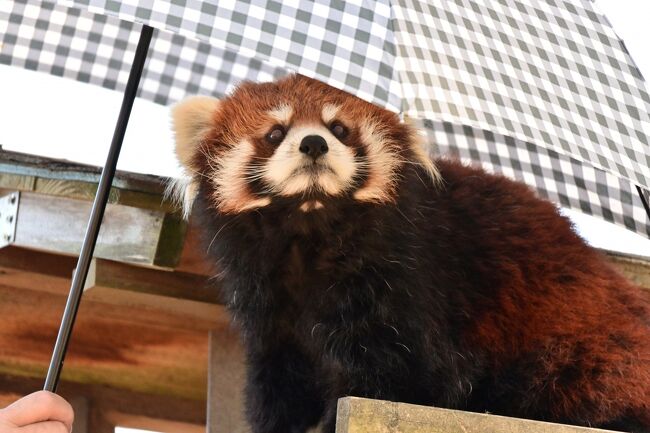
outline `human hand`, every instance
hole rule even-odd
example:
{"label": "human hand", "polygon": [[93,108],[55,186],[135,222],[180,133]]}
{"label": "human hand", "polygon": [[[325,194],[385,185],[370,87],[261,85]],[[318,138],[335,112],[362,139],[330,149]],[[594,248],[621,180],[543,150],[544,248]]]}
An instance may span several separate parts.
{"label": "human hand", "polygon": [[72,429],[72,425],[74,418],[73,410],[69,403],[59,396],[49,392],[43,391],[39,391],[22,398],[4,409],[0,409],[0,433],[70,433]]}

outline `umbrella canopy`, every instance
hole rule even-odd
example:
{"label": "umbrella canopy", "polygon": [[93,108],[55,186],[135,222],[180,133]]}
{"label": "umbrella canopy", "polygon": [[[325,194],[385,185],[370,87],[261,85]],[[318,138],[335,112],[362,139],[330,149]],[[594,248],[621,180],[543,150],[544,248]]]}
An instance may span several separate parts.
{"label": "umbrella canopy", "polygon": [[221,96],[242,79],[266,81],[293,71],[308,75],[414,119],[429,134],[432,153],[451,154],[482,163],[486,168],[518,178],[561,205],[601,217],[650,236],[650,223],[634,185],[650,187],[650,98],[639,71],[607,21],[590,0],[412,0],[279,2],[274,0],[223,1],[193,0],[163,0],[154,2],[143,0],[66,0],[56,2],[19,0],[0,4],[0,63],[17,65],[122,91],[128,74],[125,65],[136,45],[138,21],[156,28],[138,95],[164,105],[194,93]]}

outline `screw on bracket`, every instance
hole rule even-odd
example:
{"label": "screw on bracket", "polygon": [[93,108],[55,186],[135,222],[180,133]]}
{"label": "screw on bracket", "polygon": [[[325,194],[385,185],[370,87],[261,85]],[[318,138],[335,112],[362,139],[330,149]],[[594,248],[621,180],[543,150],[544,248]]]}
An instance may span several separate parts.
{"label": "screw on bracket", "polygon": [[16,231],[17,215],[19,204],[19,193],[13,192],[4,196],[0,196],[0,248],[8,245],[14,241]]}

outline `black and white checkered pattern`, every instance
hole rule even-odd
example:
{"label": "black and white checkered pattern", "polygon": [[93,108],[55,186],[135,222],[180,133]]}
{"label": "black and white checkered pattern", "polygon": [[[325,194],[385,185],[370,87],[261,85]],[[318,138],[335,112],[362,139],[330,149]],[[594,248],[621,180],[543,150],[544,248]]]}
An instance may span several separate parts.
{"label": "black and white checkered pattern", "polygon": [[153,0],[58,0],[59,4],[88,9],[99,14],[113,15],[124,20],[146,23],[154,27],[204,41],[213,46],[240,53],[251,58],[262,59],[280,67],[314,77],[331,85],[351,92],[362,98],[383,106],[388,105],[395,110],[399,109],[401,98],[398,85],[393,78],[393,65],[395,61],[395,48],[392,40],[390,0],[358,1],[329,0],[309,1],[246,0],[219,1],[215,0],[155,0],[155,8]]}
{"label": "black and white checkered pattern", "polygon": [[[0,2],[0,64],[10,64],[98,85],[120,91],[125,89],[130,66],[139,36],[139,25],[112,17],[74,8],[70,8],[46,1],[41,3],[27,0],[17,0],[12,3]],[[268,81],[288,73],[284,70],[256,58],[247,57],[240,52],[225,49],[179,35],[155,29],[138,95],[164,105],[190,94],[210,94],[221,97],[240,80]]]}
{"label": "black and white checkered pattern", "polygon": [[459,159],[467,163],[478,163],[488,171],[501,174],[523,182],[536,189],[539,195],[567,208],[572,208],[587,214],[597,216],[607,221],[621,225],[628,229],[650,237],[650,222],[634,185],[630,182],[606,171],[591,167],[577,160],[506,135],[496,134],[489,130],[478,129],[444,121],[435,122],[427,120],[416,124],[426,133],[431,155]]}
{"label": "black and white checkered pattern", "polygon": [[131,22],[121,21],[104,16],[93,15],[81,10],[60,7],[48,2],[38,3],[23,1],[0,2],[0,34],[2,46],[0,50],[0,64],[11,64],[110,88],[122,90],[125,86],[129,71],[129,67],[138,37],[137,25]]}
{"label": "black and white checkered pattern", "polygon": [[612,29],[588,0],[396,0],[393,6],[399,77],[402,85],[406,114],[413,117],[473,126],[528,141],[620,175],[636,183],[650,187],[650,98],[641,75]]}
{"label": "black and white checkered pattern", "polygon": [[[138,35],[138,21],[156,28],[140,88],[140,96],[164,105],[193,93],[221,96],[242,79],[266,81],[296,70],[429,125],[450,126],[456,132],[436,136],[439,148],[469,158],[534,185],[540,193],[565,205],[618,222],[635,231],[648,234],[648,220],[631,183],[650,186],[650,99],[641,76],[616,35],[590,0],[336,0],[289,1],[269,0],[155,0],[130,0],[0,0],[0,63],[16,65],[123,91]],[[473,131],[471,136],[459,135],[456,130]]]}

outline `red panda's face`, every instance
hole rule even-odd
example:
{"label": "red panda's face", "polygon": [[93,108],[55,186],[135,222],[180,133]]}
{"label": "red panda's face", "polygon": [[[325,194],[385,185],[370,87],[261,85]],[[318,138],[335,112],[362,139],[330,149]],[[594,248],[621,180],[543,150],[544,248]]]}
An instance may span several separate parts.
{"label": "red panda's face", "polygon": [[245,83],[230,96],[220,101],[208,98],[192,98],[181,103],[174,110],[178,157],[196,183],[203,177],[209,182],[214,207],[223,212],[241,212],[268,206],[277,198],[293,198],[296,206],[304,212],[316,211],[324,206],[324,202],[343,197],[364,202],[388,202],[393,200],[400,167],[409,160],[424,166],[430,174],[435,174],[435,168],[423,154],[412,130],[402,123],[396,115],[317,81],[297,75],[273,83],[257,84]]}

